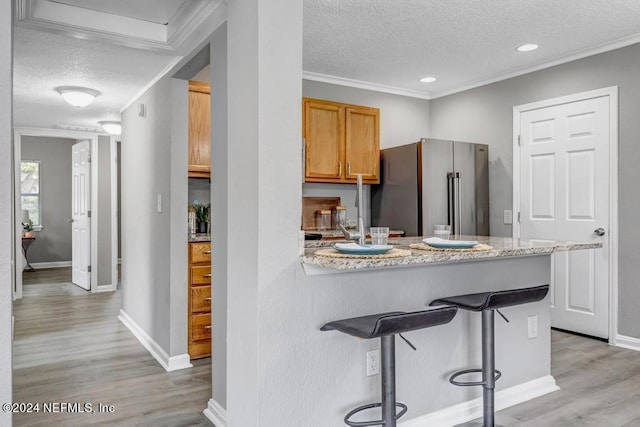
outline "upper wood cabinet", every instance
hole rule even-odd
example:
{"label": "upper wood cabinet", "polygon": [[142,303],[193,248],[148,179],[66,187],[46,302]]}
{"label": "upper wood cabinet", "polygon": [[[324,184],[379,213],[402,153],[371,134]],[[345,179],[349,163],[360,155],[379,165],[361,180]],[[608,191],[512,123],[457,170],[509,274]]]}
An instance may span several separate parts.
{"label": "upper wood cabinet", "polygon": [[189,119],[188,134],[188,176],[196,178],[210,178],[210,84],[202,82],[189,81],[189,92],[188,97],[189,101],[188,114]]}
{"label": "upper wood cabinet", "polygon": [[365,174],[363,182],[369,184],[379,183],[380,158],[379,145],[379,109],[314,99],[303,98],[303,136],[305,140],[305,182],[355,183],[357,173]]}

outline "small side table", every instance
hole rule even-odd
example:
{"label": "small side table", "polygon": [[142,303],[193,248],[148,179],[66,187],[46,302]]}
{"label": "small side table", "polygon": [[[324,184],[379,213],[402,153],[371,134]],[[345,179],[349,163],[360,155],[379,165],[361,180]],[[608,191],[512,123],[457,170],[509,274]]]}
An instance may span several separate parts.
{"label": "small side table", "polygon": [[30,246],[36,238],[34,237],[22,237],[22,247],[26,262],[27,262],[27,266],[26,267],[23,271],[30,272],[34,272],[35,270],[30,264],[29,262],[27,253]]}

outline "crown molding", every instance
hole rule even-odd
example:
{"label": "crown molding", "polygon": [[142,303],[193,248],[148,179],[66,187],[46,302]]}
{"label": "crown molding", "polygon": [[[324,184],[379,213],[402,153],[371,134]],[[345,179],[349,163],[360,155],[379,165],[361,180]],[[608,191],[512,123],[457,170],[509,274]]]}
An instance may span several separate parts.
{"label": "crown molding", "polygon": [[16,23],[21,26],[35,29],[60,33],[76,37],[80,36],[84,38],[104,40],[112,43],[135,48],[156,51],[174,51],[222,4],[225,0],[198,0],[196,6],[182,11],[167,25],[159,24],[137,19],[82,8],[46,0],[15,0],[14,14]]}
{"label": "crown molding", "polygon": [[201,1],[196,7],[183,11],[172,21],[168,25],[168,43],[176,49],[195,32],[198,27],[222,5],[226,4],[226,0],[210,0],[208,1]]}
{"label": "crown molding", "polygon": [[335,76],[311,72],[303,70],[302,79],[307,80],[357,88],[374,91],[428,100],[430,97],[428,93],[374,83],[356,80]]}

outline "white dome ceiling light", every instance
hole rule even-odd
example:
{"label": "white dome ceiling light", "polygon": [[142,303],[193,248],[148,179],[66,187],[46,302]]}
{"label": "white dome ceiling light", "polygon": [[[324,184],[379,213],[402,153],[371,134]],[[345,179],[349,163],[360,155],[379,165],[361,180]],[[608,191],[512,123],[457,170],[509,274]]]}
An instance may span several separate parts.
{"label": "white dome ceiling light", "polygon": [[420,82],[426,83],[430,83],[436,81],[436,79],[437,78],[428,76],[421,79],[420,78]]}
{"label": "white dome ceiling light", "polygon": [[104,131],[112,135],[120,135],[121,133],[122,128],[121,126],[121,122],[117,121],[101,121],[99,122],[98,122],[102,127]]}
{"label": "white dome ceiling light", "polygon": [[60,93],[60,94],[65,101],[71,105],[77,107],[83,107],[87,106],[93,102],[100,92],[92,89],[82,87],[68,86],[64,86],[62,87],[57,87],[55,90]]}

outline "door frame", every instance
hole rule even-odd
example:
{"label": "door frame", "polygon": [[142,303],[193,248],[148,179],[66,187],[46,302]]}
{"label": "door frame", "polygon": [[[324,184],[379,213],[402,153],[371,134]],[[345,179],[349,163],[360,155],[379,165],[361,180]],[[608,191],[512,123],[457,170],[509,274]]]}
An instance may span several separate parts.
{"label": "door frame", "polygon": [[515,218],[513,225],[513,238],[520,238],[520,222],[517,217],[520,210],[520,157],[521,149],[519,144],[520,128],[520,115],[527,111],[596,98],[609,96],[609,127],[610,131],[609,160],[609,247],[608,255],[609,263],[609,344],[615,345],[618,333],[618,143],[618,86],[612,86],[603,88],[521,105],[513,107],[513,211]]}
{"label": "door frame", "polygon": [[[16,239],[15,246],[15,277],[13,293],[13,300],[21,299],[23,295],[22,280],[22,264],[21,257],[22,251],[21,240],[16,237],[22,233],[20,205],[20,175],[21,145],[23,136],[50,137],[76,139],[90,140],[92,161],[91,166],[91,203],[92,211],[90,236],[91,234],[91,265],[97,267],[98,263],[97,236],[99,212],[94,207],[98,206],[98,153],[97,146],[99,134],[95,133],[69,130],[30,128],[15,127],[14,132],[14,203],[15,233]],[[92,268],[90,292],[106,291],[111,289],[97,289],[102,288],[95,285],[98,281],[97,268]],[[112,233],[118,233],[116,228]]]}

